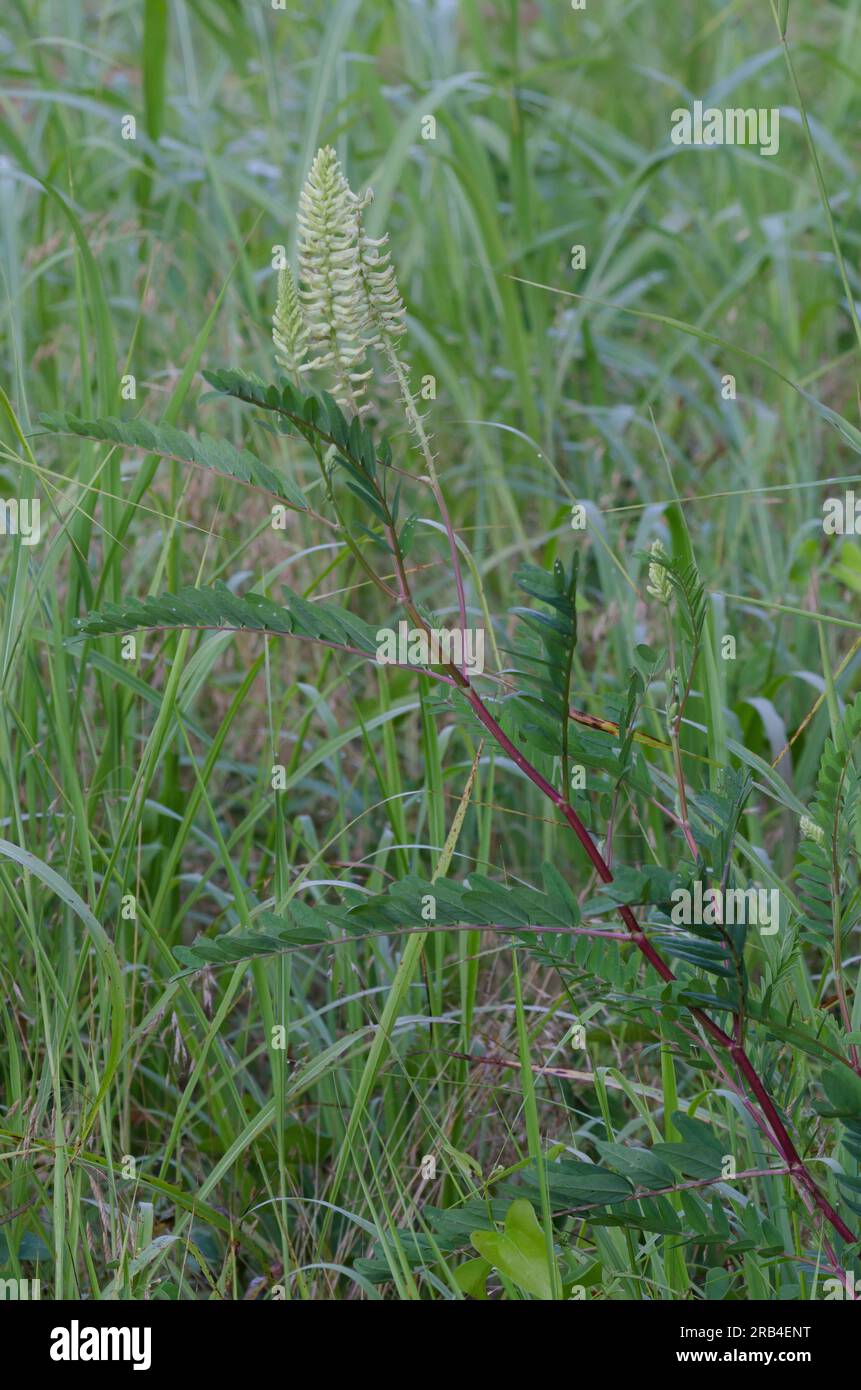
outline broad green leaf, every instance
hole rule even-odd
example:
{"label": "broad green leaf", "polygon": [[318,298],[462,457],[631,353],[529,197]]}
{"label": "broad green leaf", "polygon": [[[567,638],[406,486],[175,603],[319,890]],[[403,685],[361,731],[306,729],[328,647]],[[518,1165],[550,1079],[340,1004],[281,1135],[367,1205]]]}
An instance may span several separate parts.
{"label": "broad green leaf", "polygon": [[516,1199],[511,1205],[506,1215],[503,1232],[474,1231],[471,1235],[472,1244],[490,1264],[519,1287],[541,1299],[549,1301],[552,1297],[552,1281],[548,1263],[544,1234],[531,1204],[524,1199]]}
{"label": "broad green leaf", "polygon": [[455,1281],[460,1289],[469,1296],[483,1301],[487,1299],[486,1282],[492,1268],[491,1264],[481,1256],[468,1260],[457,1267],[453,1272]]}

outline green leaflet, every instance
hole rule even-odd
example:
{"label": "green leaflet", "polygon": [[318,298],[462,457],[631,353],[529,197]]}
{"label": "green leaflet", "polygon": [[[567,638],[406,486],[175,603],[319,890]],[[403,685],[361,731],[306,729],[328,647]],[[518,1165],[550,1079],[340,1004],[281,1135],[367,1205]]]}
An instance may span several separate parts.
{"label": "green leaflet", "polygon": [[[326,391],[301,391],[283,376],[277,384],[267,384],[258,377],[232,369],[203,373],[214,390],[258,407],[274,416],[278,428],[282,433],[301,436],[312,448],[326,472],[334,463],[345,471],[347,488],[368,510],[372,518],[384,528],[395,527],[398,497],[391,504],[387,496],[388,470],[392,455],[388,441],[377,442],[371,429],[358,415],[349,420],[333,397]],[[356,529],[388,553],[390,548],[386,540],[356,522]]]}
{"label": "green leaflet", "polygon": [[657,1143],[652,1150],[659,1160],[663,1160],[680,1175],[694,1179],[711,1178],[718,1178],[721,1173],[722,1156],[714,1150],[698,1143]]}
{"label": "green leaflet", "polygon": [[656,1190],[673,1185],[674,1179],[671,1167],[650,1149],[596,1140],[596,1146],[606,1162],[639,1186],[646,1189]]}
{"label": "green leaflet", "polygon": [[[837,1178],[848,1206],[857,1214],[861,1215],[861,1177],[858,1172],[861,1167],[861,1078],[847,1067],[838,1066],[825,1073],[821,1080],[828,1104],[817,1107],[822,1114],[830,1118],[839,1118],[844,1125],[843,1144],[854,1162],[854,1172],[842,1174]],[[845,1196],[846,1191],[853,1193],[852,1198]]]}
{"label": "green leaflet", "polygon": [[501,926],[515,929],[526,926],[572,928],[580,921],[576,900],[559,874],[551,868],[545,882],[545,891],[520,885],[505,886],[479,874],[471,874],[468,885],[440,880],[430,883],[411,875],[391,886],[387,893],[365,900],[351,911],[350,918],[383,924],[402,925],[421,921],[423,901],[430,896],[434,899],[434,916],[426,919],[438,925]]}
{"label": "green leaflet", "polygon": [[[633,1195],[632,1183],[627,1176],[600,1165],[569,1159],[563,1159],[559,1162],[547,1164],[546,1169],[551,1200],[554,1208],[601,1206],[623,1200]],[[538,1197],[539,1193],[537,1177],[534,1181],[531,1172],[526,1175],[522,1184],[528,1195]],[[508,1184],[505,1190],[513,1190],[513,1184]]]}
{"label": "green leaflet", "polygon": [[[234,963],[330,940],[333,931],[358,935],[407,928],[425,929],[427,925],[472,927],[495,926],[516,932],[526,926],[560,930],[559,942],[552,939],[546,950],[567,950],[568,931],[579,923],[579,908],[573,893],[555,867],[544,865],[545,891],[523,886],[507,887],[477,874],[471,876],[469,886],[440,880],[430,882],[411,875],[393,885],[386,893],[364,899],[348,909],[292,901],[286,919],[266,911],[257,918],[263,931],[199,939],[190,947],[176,947],[175,956],[186,968],[200,968],[204,965]],[[541,942],[535,932],[523,932],[523,941],[541,953]],[[434,918],[422,915],[432,899]]]}
{"label": "green leaflet", "polygon": [[686,563],[661,552],[644,552],[643,556],[650,564],[663,567],[677,600],[679,616],[686,636],[693,645],[699,645],[705,620],[707,601],[705,589],[695,562]]}
{"label": "green leaflet", "polygon": [[521,626],[513,653],[519,690],[515,698],[516,718],[522,737],[539,752],[559,754],[567,764],[570,697],[573,657],[577,642],[576,593],[579,556],[575,553],[569,571],[557,560],[549,572],[530,564],[523,565],[515,574],[515,581],[524,592],[547,606],[552,611],[519,607],[512,610],[519,619]]}
{"label": "green leaflet", "polygon": [[361,934],[360,929],[348,921],[348,912],[333,909],[318,910],[296,901],[291,904],[287,918],[265,911],[254,920],[260,924],[260,930],[219,936],[214,938],[200,937],[190,947],[176,946],[173,954],[181,964],[190,970],[209,965],[232,964],[331,940],[333,927]]}
{"label": "green leaflet", "polygon": [[253,591],[238,597],[222,581],[210,587],[186,587],[178,592],[127,600],[120,604],[107,603],[99,610],[77,621],[77,632],[91,636],[127,632],[134,629],[181,628],[243,629],[286,634],[327,642],[337,646],[357,648],[369,656],[376,654],[375,628],[332,602],[310,603],[286,588],[284,607]]}
{"label": "green leaflet", "polygon": [[143,450],[149,453],[204,467],[214,472],[265,490],[294,509],[307,510],[307,502],[297,485],[258,459],[246,449],[238,449],[225,440],[205,435],[194,437],[170,425],[162,424],[153,425],[141,419],[125,421],[111,417],[100,419],[84,419],[65,413],[44,413],[39,416],[39,423],[49,432],[66,434]]}
{"label": "green leaflet", "polygon": [[256,376],[233,369],[203,372],[205,379],[215,391],[277,414],[284,433],[296,433],[309,440],[316,439],[334,445],[343,461],[352,467],[358,480],[365,476],[375,480],[378,463],[384,469],[391,461],[391,449],[387,442],[376,443],[372,431],[356,416],[349,421],[333,397],[326,391],[302,392],[283,376],[278,384],[267,384]]}

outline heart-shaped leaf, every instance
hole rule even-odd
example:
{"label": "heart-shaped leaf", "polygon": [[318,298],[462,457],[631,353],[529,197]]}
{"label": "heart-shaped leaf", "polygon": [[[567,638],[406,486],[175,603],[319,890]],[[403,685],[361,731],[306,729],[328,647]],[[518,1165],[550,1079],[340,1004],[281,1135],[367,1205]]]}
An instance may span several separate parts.
{"label": "heart-shaped leaf", "polygon": [[503,1232],[476,1231],[471,1234],[472,1244],[491,1265],[520,1288],[544,1300],[553,1299],[552,1283],[544,1234],[530,1203],[523,1198],[513,1201],[506,1214]]}

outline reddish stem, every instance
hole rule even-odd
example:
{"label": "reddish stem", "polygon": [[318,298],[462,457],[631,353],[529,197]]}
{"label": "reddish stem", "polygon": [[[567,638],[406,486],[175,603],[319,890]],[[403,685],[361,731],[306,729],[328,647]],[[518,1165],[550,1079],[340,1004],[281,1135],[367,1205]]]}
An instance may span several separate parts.
{"label": "reddish stem", "polygon": [[[836,1212],[807,1169],[745,1049],[699,1008],[691,1007],[690,1012],[715,1042],[728,1051],[759,1103],[775,1146],[783,1158],[796,1185],[807,1195],[842,1238],[849,1244],[855,1244],[856,1237]],[[462,691],[477,717],[500,746],[523,772],[562,813],[585,850],[600,879],[606,884],[613,882],[613,875],[585,826],[571,806],[527,759],[504,732],[465,679],[459,672]],[[630,908],[623,904],[618,906],[619,913],[631,937],[645,958],[664,981],[673,982],[677,977],[646,936]]]}

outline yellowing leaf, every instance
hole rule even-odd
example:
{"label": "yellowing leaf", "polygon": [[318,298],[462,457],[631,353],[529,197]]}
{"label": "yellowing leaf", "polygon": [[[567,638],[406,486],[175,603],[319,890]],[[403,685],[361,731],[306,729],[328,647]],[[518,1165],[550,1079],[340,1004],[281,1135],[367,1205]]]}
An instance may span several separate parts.
{"label": "yellowing leaf", "polygon": [[541,1299],[552,1300],[552,1284],[544,1235],[531,1204],[526,1199],[516,1199],[506,1213],[503,1233],[476,1231],[471,1234],[472,1244],[490,1264],[519,1287]]}

